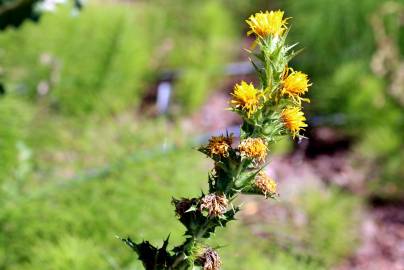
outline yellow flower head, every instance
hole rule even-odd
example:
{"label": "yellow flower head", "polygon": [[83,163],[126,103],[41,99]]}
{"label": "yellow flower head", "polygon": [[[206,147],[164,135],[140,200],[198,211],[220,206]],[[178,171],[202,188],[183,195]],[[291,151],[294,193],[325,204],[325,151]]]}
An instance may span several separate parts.
{"label": "yellow flower head", "polygon": [[293,136],[294,139],[296,135],[298,135],[300,130],[304,130],[304,127],[307,127],[307,125],[304,121],[306,120],[304,114],[299,107],[286,107],[281,113],[281,118],[286,128],[289,129]]}
{"label": "yellow flower head", "polygon": [[301,100],[308,101],[309,103],[309,99],[300,98],[302,97],[300,96],[304,94],[308,91],[308,87],[311,86],[307,74],[305,74],[299,71],[294,71],[291,69],[289,70],[293,71],[283,80],[283,87],[281,91],[282,96],[283,95],[287,95],[293,99],[296,103],[301,104]]}
{"label": "yellow flower head", "polygon": [[232,135],[226,137],[222,135],[220,136],[212,136],[208,143],[207,148],[211,156],[216,155],[224,157],[228,157],[228,152],[231,147],[232,141],[233,143],[233,139]]}
{"label": "yellow flower head", "polygon": [[261,12],[255,14],[250,16],[248,20],[246,20],[247,24],[249,25],[251,30],[246,34],[250,35],[253,33],[260,37],[264,38],[270,35],[274,36],[278,36],[282,35],[285,30],[287,29],[286,25],[288,20],[283,18],[284,12],[279,10],[277,11],[269,11],[271,12],[266,11],[265,13]]}
{"label": "yellow flower head", "polygon": [[263,96],[262,92],[254,87],[252,83],[248,84],[242,80],[241,84],[235,84],[234,90],[232,94],[233,98],[230,103],[233,108],[239,109],[247,113],[247,117],[249,117],[257,111],[260,107],[260,100]]}
{"label": "yellow flower head", "polygon": [[254,183],[255,187],[263,193],[266,197],[269,196],[273,196],[275,195],[277,190],[277,186],[276,182],[265,173],[266,172],[260,171],[257,175]]}
{"label": "yellow flower head", "polygon": [[255,161],[262,162],[264,161],[267,155],[267,147],[263,139],[259,138],[248,138],[244,140],[243,140],[238,147],[239,150],[241,155],[242,156],[254,159]]}

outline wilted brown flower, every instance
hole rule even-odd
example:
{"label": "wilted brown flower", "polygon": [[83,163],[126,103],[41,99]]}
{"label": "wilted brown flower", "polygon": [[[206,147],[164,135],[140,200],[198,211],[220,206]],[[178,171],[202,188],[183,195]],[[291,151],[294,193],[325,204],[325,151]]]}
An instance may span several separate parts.
{"label": "wilted brown flower", "polygon": [[228,201],[225,195],[212,193],[212,194],[205,195],[201,200],[200,208],[200,212],[201,211],[207,210],[209,216],[215,217],[223,215],[226,211],[228,206]]}
{"label": "wilted brown flower", "polygon": [[277,186],[275,181],[266,174],[265,172],[261,171],[257,174],[257,175],[254,183],[255,187],[259,189],[265,196],[265,197],[272,196],[276,194],[276,190]]}
{"label": "wilted brown flower", "polygon": [[216,251],[209,247],[207,248],[205,248],[202,254],[198,259],[198,262],[199,260],[202,266],[203,264],[203,270],[219,270],[221,266],[221,261],[220,257]]}
{"label": "wilted brown flower", "polygon": [[243,140],[238,147],[239,150],[241,155],[250,158],[254,159],[259,162],[263,162],[264,161],[267,154],[267,148],[265,143],[263,139],[259,138],[248,138],[244,140]]}

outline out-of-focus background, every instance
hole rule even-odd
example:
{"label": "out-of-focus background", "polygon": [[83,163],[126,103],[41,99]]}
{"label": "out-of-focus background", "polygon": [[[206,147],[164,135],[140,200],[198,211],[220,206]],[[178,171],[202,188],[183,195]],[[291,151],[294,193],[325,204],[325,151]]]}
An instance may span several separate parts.
{"label": "out-of-focus background", "polygon": [[174,216],[171,197],[194,196],[207,187],[207,173],[213,164],[194,148],[213,134],[235,129],[241,120],[225,109],[233,84],[242,80],[255,81],[245,48],[250,48],[252,40],[245,35],[247,29],[244,20],[253,12],[269,9],[284,9],[291,25],[289,43],[299,42],[304,51],[292,61],[292,66],[309,74],[313,84],[310,90],[311,103],[305,106],[310,127],[306,131],[307,140],[297,143],[284,139],[271,150],[268,172],[278,181],[280,197],[278,201],[267,201],[252,197],[243,197],[244,208],[237,221],[217,234],[211,245],[219,244],[224,269],[358,269],[399,270],[404,268],[404,1],[364,0],[275,0],[271,1],[217,0],[194,1],[186,0],[114,1],[92,0],[84,3],[49,0],[41,1],[0,0],[0,163],[0,269],[60,270],[117,269],[142,269],[135,256],[116,236],[130,236],[136,240],[148,239],[158,245],[170,233],[173,244],[181,242],[183,229]]}

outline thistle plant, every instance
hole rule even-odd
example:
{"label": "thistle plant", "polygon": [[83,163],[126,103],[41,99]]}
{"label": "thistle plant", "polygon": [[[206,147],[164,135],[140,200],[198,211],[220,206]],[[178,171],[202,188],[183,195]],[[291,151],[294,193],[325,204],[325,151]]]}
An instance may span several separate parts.
{"label": "thistle plant", "polygon": [[147,270],[176,269],[185,270],[192,269],[215,270],[220,269],[222,263],[217,251],[205,244],[207,239],[213,235],[217,227],[225,227],[227,223],[235,219],[236,213],[242,208],[236,204],[235,199],[241,194],[252,194],[261,195],[269,199],[278,198],[276,182],[266,174],[264,169],[267,164],[267,157],[273,143],[285,136],[290,136],[294,139],[300,139],[302,130],[307,127],[302,109],[302,103],[310,101],[303,96],[311,85],[306,74],[291,68],[288,63],[298,52],[293,50],[296,44],[289,46],[285,43],[288,32],[288,18],[284,18],[284,11],[259,12],[249,17],[246,21],[250,28],[248,35],[253,35],[255,39],[254,45],[249,52],[251,56],[250,60],[256,71],[260,82],[259,87],[243,81],[235,85],[229,105],[231,110],[240,115],[243,121],[240,131],[240,138],[236,141],[231,133],[211,137],[206,145],[200,146],[199,151],[213,160],[214,166],[208,175],[208,192],[196,198],[181,198],[172,200],[176,215],[185,228],[185,241],[180,245],[168,250],[168,237],[163,243],[162,247],[155,247],[147,241],[136,243],[129,238],[122,240],[137,253],[139,259]]}

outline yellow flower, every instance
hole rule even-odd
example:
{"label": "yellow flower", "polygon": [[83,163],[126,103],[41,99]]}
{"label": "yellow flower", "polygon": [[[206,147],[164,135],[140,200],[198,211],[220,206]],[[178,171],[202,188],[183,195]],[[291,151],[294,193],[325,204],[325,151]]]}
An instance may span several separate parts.
{"label": "yellow flower", "polygon": [[262,192],[265,196],[265,197],[269,196],[273,196],[276,194],[277,186],[276,182],[265,173],[266,172],[260,171],[256,176],[254,184],[256,188]]}
{"label": "yellow flower", "polygon": [[254,87],[252,83],[248,84],[242,80],[241,84],[236,84],[233,91],[232,96],[234,97],[230,102],[233,108],[239,109],[247,113],[248,118],[257,111],[260,107],[260,100],[263,96],[262,92]]}
{"label": "yellow flower", "polygon": [[287,23],[287,19],[283,19],[284,12],[279,10],[277,11],[269,11],[271,12],[266,11],[265,13],[261,12],[250,16],[248,20],[246,20],[247,24],[250,26],[251,30],[246,34],[250,35],[254,33],[258,36],[264,38],[270,35],[276,36],[280,36],[287,29],[286,25]]}
{"label": "yellow flower", "polygon": [[239,150],[241,155],[250,158],[254,159],[256,161],[261,162],[265,161],[265,160],[267,153],[267,147],[263,139],[259,138],[248,138],[244,140],[243,140],[238,147]]}
{"label": "yellow flower", "polygon": [[307,125],[304,121],[306,120],[304,114],[299,107],[286,107],[281,113],[281,118],[286,128],[289,129],[293,136],[294,139],[296,135],[298,135],[300,130],[304,130],[304,127],[307,127]]}
{"label": "yellow flower", "polygon": [[287,78],[283,80],[283,87],[281,91],[282,96],[283,95],[287,95],[292,98],[292,100],[299,104],[300,105],[302,100],[305,101],[309,102],[309,99],[302,98],[301,95],[305,94],[308,90],[308,87],[312,85],[309,82],[307,74],[305,74],[299,71],[294,71],[291,69],[289,70],[293,71],[288,75],[286,74]]}
{"label": "yellow flower", "polygon": [[228,151],[231,146],[233,139],[232,135],[226,137],[221,135],[222,136],[212,136],[208,143],[207,148],[211,156],[216,155],[224,157],[228,157]]}

